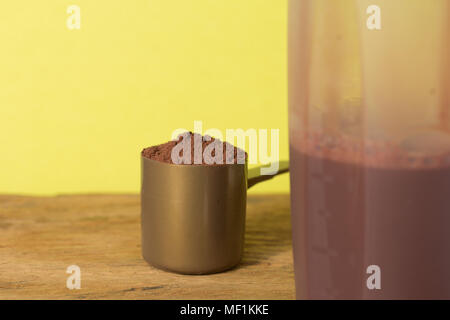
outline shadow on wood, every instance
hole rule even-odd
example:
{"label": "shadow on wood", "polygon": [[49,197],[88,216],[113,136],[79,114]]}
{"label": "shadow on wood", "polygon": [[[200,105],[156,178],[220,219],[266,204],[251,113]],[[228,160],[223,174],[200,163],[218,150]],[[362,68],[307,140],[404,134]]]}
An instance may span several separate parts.
{"label": "shadow on wood", "polygon": [[289,195],[271,195],[271,197],[255,196],[248,198],[246,228],[245,248],[243,260],[241,266],[257,264],[269,259],[272,256],[288,251],[292,250],[290,210]]}

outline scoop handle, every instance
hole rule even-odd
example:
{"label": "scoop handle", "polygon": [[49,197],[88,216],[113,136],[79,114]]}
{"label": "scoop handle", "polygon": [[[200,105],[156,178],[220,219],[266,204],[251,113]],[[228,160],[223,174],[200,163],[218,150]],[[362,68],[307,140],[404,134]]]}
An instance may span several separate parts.
{"label": "scoop handle", "polygon": [[258,183],[266,181],[271,179],[276,176],[284,173],[289,172],[289,161],[279,161],[278,164],[278,170],[275,174],[271,175],[261,175],[261,169],[262,167],[266,167],[267,165],[254,168],[250,169],[248,172],[248,189],[257,184]]}

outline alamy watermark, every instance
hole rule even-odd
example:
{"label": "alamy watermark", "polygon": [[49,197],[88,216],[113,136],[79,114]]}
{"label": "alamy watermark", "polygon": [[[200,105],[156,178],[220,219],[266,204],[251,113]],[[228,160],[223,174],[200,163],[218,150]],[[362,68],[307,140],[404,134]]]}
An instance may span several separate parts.
{"label": "alamy watermark", "polygon": [[69,30],[77,30],[81,29],[81,10],[79,6],[77,5],[71,5],[67,7],[67,14],[69,14],[66,21],[66,25]]}
{"label": "alamy watermark", "polygon": [[367,279],[366,284],[367,288],[370,290],[381,290],[381,268],[377,265],[372,265],[368,267],[367,268],[366,273],[370,275]]}
{"label": "alamy watermark", "polygon": [[[172,140],[182,139],[172,150],[171,158],[174,164],[231,164],[236,162],[239,164],[246,164],[245,150],[248,142],[248,164],[264,164],[269,166],[261,168],[261,175],[273,175],[277,173],[279,168],[279,129],[270,129],[270,155],[269,152],[269,138],[268,129],[261,129],[257,130],[252,128],[246,130],[242,129],[225,129],[225,136],[220,129],[213,128],[203,131],[203,125],[202,121],[194,121],[194,132],[198,134],[193,137],[193,142],[190,134],[186,134],[189,130],[181,128],[174,130],[172,134]],[[212,137],[221,141],[226,141],[225,152],[224,158],[224,144],[218,141],[211,142],[203,151],[202,146],[202,141],[210,141]],[[238,147],[236,158],[234,156],[234,147]],[[192,158],[192,142],[194,146],[193,149],[193,161]]]}
{"label": "alamy watermark", "polygon": [[70,274],[66,281],[66,287],[71,290],[76,289],[81,289],[81,270],[79,266],[75,265],[72,265],[68,267],[67,266],[66,273]]}

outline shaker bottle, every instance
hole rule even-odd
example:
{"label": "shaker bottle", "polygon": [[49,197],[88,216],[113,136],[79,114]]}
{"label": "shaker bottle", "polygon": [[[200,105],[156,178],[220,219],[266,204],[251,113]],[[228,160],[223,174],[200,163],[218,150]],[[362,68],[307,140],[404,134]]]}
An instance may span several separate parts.
{"label": "shaker bottle", "polygon": [[289,114],[292,222],[297,299],[450,299],[450,25],[450,0],[289,0]]}

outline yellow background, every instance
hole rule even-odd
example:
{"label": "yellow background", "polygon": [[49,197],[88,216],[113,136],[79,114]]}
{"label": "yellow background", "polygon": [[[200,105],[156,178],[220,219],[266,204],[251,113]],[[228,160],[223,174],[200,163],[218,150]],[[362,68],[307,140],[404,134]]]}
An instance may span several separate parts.
{"label": "yellow background", "polygon": [[[280,0],[137,0],[132,1],[94,0],[63,1],[59,0],[2,1],[0,18],[0,193],[42,194],[106,192],[138,192],[140,181],[140,151],[144,147],[168,141],[175,128],[193,129],[194,120],[202,120],[204,128],[244,128],[280,128],[280,157],[288,158],[286,48],[287,2]],[[253,192],[288,192],[288,175],[256,187]],[[66,25],[68,6],[73,4],[81,7],[81,30],[69,30]]]}

